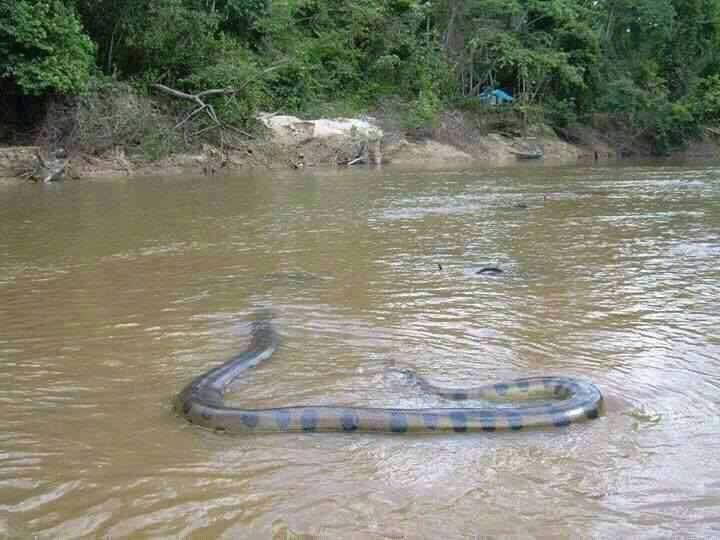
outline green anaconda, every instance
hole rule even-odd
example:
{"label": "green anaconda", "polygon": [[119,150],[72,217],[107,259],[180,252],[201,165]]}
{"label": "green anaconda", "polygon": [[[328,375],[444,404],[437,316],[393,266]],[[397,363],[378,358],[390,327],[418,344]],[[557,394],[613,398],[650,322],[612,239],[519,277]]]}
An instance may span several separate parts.
{"label": "green anaconda", "polygon": [[178,394],[175,405],[177,411],[191,423],[222,432],[351,432],[355,431],[401,433],[407,432],[478,431],[513,430],[541,426],[565,426],[575,421],[597,418],[604,399],[597,387],[590,383],[566,377],[553,376],[524,378],[495,384],[464,388],[444,388],[436,386],[417,376],[413,376],[424,390],[452,400],[476,399],[494,401],[534,400],[526,405],[494,405],[477,408],[448,408],[402,409],[335,406],[300,406],[258,409],[248,409],[225,406],[224,393],[227,386],[248,369],[271,357],[278,347],[279,339],[269,316],[260,316],[253,322],[252,339],[247,349],[221,365],[197,377]]}

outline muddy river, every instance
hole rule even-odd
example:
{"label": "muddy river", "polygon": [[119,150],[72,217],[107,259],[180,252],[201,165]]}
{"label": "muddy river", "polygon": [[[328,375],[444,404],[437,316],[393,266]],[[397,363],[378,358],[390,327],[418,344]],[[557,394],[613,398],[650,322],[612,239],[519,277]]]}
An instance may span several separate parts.
{"label": "muddy river", "polygon": [[[654,164],[586,168],[535,166],[490,170],[421,171],[386,169],[221,177],[139,178],[70,182],[54,185],[0,184],[0,538],[272,538],[274,529],[337,539],[458,539],[488,537],[720,537],[720,164]],[[413,407],[442,406],[442,401],[407,384],[397,369],[412,368],[435,383],[463,386],[535,375],[569,375],[594,382],[605,395],[605,409],[598,419],[561,428],[489,433],[220,435],[189,424],[172,412],[172,397],[195,376],[242,350],[248,342],[252,315],[261,306],[273,306],[282,343],[274,357],[233,384],[228,400],[254,407],[317,404]],[[498,266],[503,274],[475,274],[483,266]]]}

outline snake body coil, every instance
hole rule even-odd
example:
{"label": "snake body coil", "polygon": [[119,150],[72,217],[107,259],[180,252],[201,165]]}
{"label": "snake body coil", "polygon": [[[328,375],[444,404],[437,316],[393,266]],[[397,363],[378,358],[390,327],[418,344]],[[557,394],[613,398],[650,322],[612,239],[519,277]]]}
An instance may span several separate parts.
{"label": "snake body coil", "polygon": [[541,426],[566,426],[575,421],[597,418],[602,404],[602,396],[596,385],[566,377],[531,377],[500,383],[467,388],[442,388],[416,377],[423,389],[449,399],[457,400],[476,399],[492,401],[535,400],[535,404],[506,406],[502,405],[474,408],[395,409],[331,406],[301,406],[263,409],[247,409],[225,406],[224,391],[229,384],[248,369],[271,357],[277,348],[279,340],[269,318],[263,316],[254,321],[251,343],[247,349],[221,365],[197,377],[178,394],[175,405],[177,411],[191,423],[222,432],[351,432],[355,431],[392,433],[454,431],[454,432],[512,430]]}

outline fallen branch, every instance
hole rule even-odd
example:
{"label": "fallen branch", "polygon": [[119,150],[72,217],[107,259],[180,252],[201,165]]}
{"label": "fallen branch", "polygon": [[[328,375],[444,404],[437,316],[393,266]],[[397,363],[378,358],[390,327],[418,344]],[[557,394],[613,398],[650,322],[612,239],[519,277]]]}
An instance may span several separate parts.
{"label": "fallen branch", "polygon": [[180,127],[188,121],[197,114],[205,109],[205,107],[198,107],[189,113],[181,122],[177,123],[174,127],[176,129]]}
{"label": "fallen branch", "polygon": [[47,160],[43,159],[39,152],[35,151],[35,157],[38,162],[34,170],[29,177],[43,182],[47,183],[60,180],[64,175],[66,167],[66,160],[62,157],[65,153],[56,152],[55,157]]}
{"label": "fallen branch", "polygon": [[[212,125],[190,133],[189,137],[194,137],[201,134],[220,127],[221,147],[222,145],[222,129],[224,128],[239,132],[248,137],[253,138],[250,134],[241,131],[220,121],[212,105],[204,100],[206,98],[221,95],[236,95],[242,88],[226,88],[210,89],[194,94],[187,93],[167,86],[159,83],[156,83],[151,86],[161,91],[174,97],[194,102],[197,106],[193,109],[180,121],[174,126],[175,130],[181,128],[194,117],[204,111],[207,115],[212,123]],[[187,139],[188,134],[184,131],[184,135]]]}
{"label": "fallen branch", "polygon": [[225,128],[230,130],[247,137],[247,138],[254,139],[255,137],[251,134],[247,132],[229,124],[224,124]]}
{"label": "fallen branch", "polygon": [[193,137],[201,134],[221,127],[220,125],[213,125],[201,129],[191,134]]}
{"label": "fallen branch", "polygon": [[357,164],[362,164],[366,162],[365,157],[361,155],[362,156],[356,157],[358,158],[353,159],[346,164],[349,166],[351,166]]}
{"label": "fallen branch", "polygon": [[152,84],[152,86],[164,92],[179,98],[193,101],[202,106],[205,105],[202,98],[215,95],[235,95],[240,89],[231,88],[215,89],[211,89],[200,92],[196,94],[191,94],[177,90],[159,83]]}
{"label": "fallen branch", "polygon": [[[177,90],[159,83],[154,83],[153,87],[163,92],[178,98],[192,101],[198,105],[182,120],[174,128],[178,129],[196,115],[205,111],[215,126],[222,127],[222,123],[219,120],[212,105],[202,100],[208,96],[225,95],[235,95],[239,90],[234,88],[212,89],[206,90],[195,94],[191,94]],[[205,131],[201,129],[198,133]]]}
{"label": "fallen branch", "polygon": [[[222,137],[222,128],[228,129],[254,140],[253,135],[221,121],[218,117],[213,107],[210,103],[206,102],[206,98],[217,96],[234,96],[243,90],[253,79],[248,79],[237,87],[215,88],[206,90],[193,94],[181,91],[159,83],[152,84],[152,87],[162,92],[177,98],[194,102],[197,106],[192,110],[179,122],[175,125],[175,129],[178,129],[188,122],[199,113],[205,111],[215,127],[221,127],[221,139]],[[283,61],[275,65],[262,70],[263,75],[279,69],[285,65],[288,61]],[[207,127],[190,135],[192,136],[207,131]]]}
{"label": "fallen branch", "polygon": [[343,163],[338,163],[350,166],[358,164],[363,164],[367,162],[368,153],[368,149],[366,143],[361,143],[358,151],[356,152],[354,157],[347,160]]}

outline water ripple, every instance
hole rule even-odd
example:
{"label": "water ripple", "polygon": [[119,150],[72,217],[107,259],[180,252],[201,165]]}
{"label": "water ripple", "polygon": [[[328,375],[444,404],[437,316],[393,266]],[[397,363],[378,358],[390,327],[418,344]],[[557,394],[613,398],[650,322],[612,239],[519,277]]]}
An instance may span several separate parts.
{"label": "water ripple", "polygon": [[[271,538],[272,523],[282,519],[292,531],[341,538],[465,538],[473,536],[600,537],[714,536],[719,513],[720,323],[719,168],[639,167],[440,172],[338,171],[222,179],[133,179],[119,183],[67,184],[57,192],[6,188],[0,194],[4,232],[0,247],[0,401],[4,409],[0,434],[0,537],[154,537]],[[527,375],[565,374],[593,380],[606,396],[606,412],[597,420],[565,429],[499,434],[402,437],[367,435],[221,437],[186,424],[172,413],[172,395],[192,378],[246,347],[255,308],[273,308],[282,346],[270,362],[233,384],[228,399],[243,405],[334,404],[415,407],[452,405],[407,383],[397,368],[411,368],[440,384],[460,386]],[[477,269],[492,265],[504,270],[499,276],[477,275]]]}

